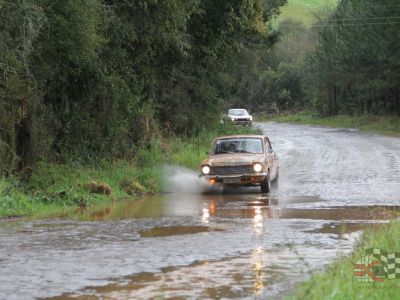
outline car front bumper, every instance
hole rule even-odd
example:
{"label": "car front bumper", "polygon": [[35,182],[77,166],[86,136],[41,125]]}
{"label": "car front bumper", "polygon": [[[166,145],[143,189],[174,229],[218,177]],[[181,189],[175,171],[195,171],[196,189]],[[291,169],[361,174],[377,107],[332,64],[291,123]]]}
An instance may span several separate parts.
{"label": "car front bumper", "polygon": [[247,125],[251,126],[252,124],[252,120],[232,120],[233,123],[239,125]]}
{"label": "car front bumper", "polygon": [[222,175],[200,175],[200,177],[202,177],[210,184],[216,184],[239,185],[258,185],[266,179],[268,175],[268,173],[253,173],[251,174],[244,174]]}

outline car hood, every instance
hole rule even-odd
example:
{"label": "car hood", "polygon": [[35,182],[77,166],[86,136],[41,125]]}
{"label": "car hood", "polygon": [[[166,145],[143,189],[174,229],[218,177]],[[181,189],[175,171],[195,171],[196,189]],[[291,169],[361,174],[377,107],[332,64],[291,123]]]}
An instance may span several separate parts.
{"label": "car hood", "polygon": [[234,118],[250,118],[250,115],[228,115],[229,117]]}
{"label": "car hood", "polygon": [[212,155],[203,161],[201,165],[220,166],[230,166],[245,165],[249,165],[253,163],[258,161],[262,161],[264,159],[264,155],[262,154],[224,154],[220,155]]}

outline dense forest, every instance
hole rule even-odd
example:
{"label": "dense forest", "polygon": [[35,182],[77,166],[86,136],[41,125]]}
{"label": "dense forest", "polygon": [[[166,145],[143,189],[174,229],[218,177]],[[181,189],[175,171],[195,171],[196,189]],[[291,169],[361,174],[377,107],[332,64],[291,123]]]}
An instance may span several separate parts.
{"label": "dense forest", "polygon": [[279,24],[280,40],[274,46],[270,54],[270,65],[263,75],[266,98],[261,101],[264,105],[264,109],[271,111],[271,104],[277,110],[291,110],[306,109],[323,116],[332,116],[340,114],[356,115],[360,114],[395,115],[400,116],[400,3],[395,0],[341,0],[335,9],[326,9],[322,6],[320,10],[315,12],[316,22],[310,26],[288,19]]}
{"label": "dense forest", "polygon": [[191,135],[216,122],[224,105],[246,96],[251,81],[247,72],[259,67],[257,54],[272,45],[276,36],[267,26],[269,20],[278,13],[285,0],[101,0],[58,1],[54,0],[0,0],[0,173],[7,173],[28,169],[35,162],[42,159],[59,163],[71,158],[89,162],[92,158],[130,158],[138,147],[150,147],[153,139],[166,134]]}
{"label": "dense forest", "polygon": [[323,26],[315,52],[308,56],[305,63],[307,79],[306,92],[314,107],[325,114],[332,115],[343,113],[363,113],[386,114],[395,113],[400,116],[400,5],[398,1],[392,0],[345,0],[340,2],[337,9],[325,23],[318,23]]}

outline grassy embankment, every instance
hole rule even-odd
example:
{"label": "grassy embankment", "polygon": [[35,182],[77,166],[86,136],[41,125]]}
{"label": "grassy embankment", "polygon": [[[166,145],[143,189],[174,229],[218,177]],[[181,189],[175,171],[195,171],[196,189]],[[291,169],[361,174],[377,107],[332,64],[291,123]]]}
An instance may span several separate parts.
{"label": "grassy embankment", "polygon": [[327,10],[331,9],[337,5],[338,0],[288,0],[288,2],[281,10],[281,14],[275,19],[278,23],[286,20],[290,20],[301,23],[307,26],[312,25],[317,19],[317,17],[322,10]]}
{"label": "grassy embankment", "polygon": [[258,121],[272,121],[290,123],[325,126],[339,128],[356,128],[362,131],[400,137],[400,118],[393,116],[376,116],[372,115],[350,116],[342,115],[330,117],[321,117],[315,116],[310,113],[298,113],[296,114],[277,116],[268,116],[259,114],[256,119]]}
{"label": "grassy embankment", "polygon": [[400,222],[394,222],[387,225],[383,225],[373,230],[369,230],[364,233],[353,254],[349,257],[340,258],[323,272],[312,276],[311,279],[301,284],[292,295],[286,297],[286,299],[314,299],[318,300],[323,299],[368,299],[372,300],[391,299],[400,299],[400,279],[385,280],[383,283],[361,283],[357,281],[353,274],[354,263],[361,258],[365,256],[365,250],[369,248],[377,248],[391,252],[400,252]]}
{"label": "grassy embankment", "polygon": [[49,214],[73,207],[82,206],[87,206],[119,199],[128,198],[143,193],[161,192],[163,185],[163,177],[162,166],[168,164],[181,166],[196,170],[200,160],[204,159],[207,151],[213,138],[219,135],[257,132],[251,128],[228,126],[221,126],[211,131],[203,131],[198,138],[186,138],[171,137],[163,146],[160,141],[156,142],[151,149],[139,149],[133,161],[104,161],[95,165],[89,166],[73,163],[63,164],[39,163],[34,167],[33,172],[29,179],[23,182],[17,178],[0,178],[0,218],[5,217],[25,215],[44,215]]}

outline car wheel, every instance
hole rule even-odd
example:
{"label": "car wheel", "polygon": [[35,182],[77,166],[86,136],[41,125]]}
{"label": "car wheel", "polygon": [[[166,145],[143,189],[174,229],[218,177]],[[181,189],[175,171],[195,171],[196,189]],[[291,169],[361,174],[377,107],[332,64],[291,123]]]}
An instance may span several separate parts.
{"label": "car wheel", "polygon": [[271,185],[270,174],[269,171],[267,176],[261,184],[260,185],[262,194],[263,193],[269,193],[271,189]]}
{"label": "car wheel", "polygon": [[277,183],[279,180],[279,173],[280,169],[278,166],[276,173],[276,175],[274,181],[275,182]]}
{"label": "car wheel", "polygon": [[276,175],[274,179],[271,183],[271,187],[275,189],[277,189],[279,186],[279,167],[276,172]]}

